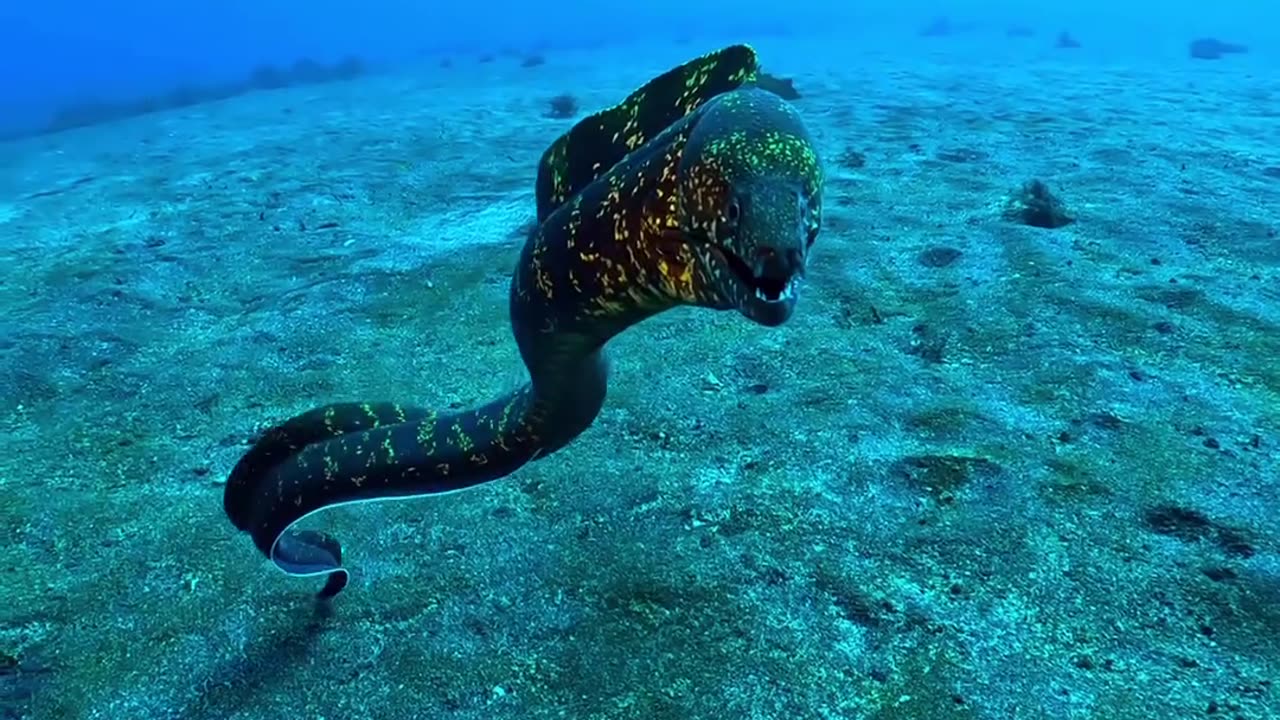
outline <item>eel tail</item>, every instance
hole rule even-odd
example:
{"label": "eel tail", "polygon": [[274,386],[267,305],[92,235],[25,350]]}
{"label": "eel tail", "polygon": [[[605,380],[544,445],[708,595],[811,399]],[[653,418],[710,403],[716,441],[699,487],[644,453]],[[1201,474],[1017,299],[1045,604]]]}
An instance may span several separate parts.
{"label": "eel tail", "polygon": [[293,528],[299,520],[322,509],[349,503],[447,493],[504,477],[541,454],[544,448],[537,429],[539,425],[531,388],[527,385],[481,407],[463,412],[441,414],[391,403],[347,403],[327,405],[303,413],[267,430],[231,471],[224,491],[224,510],[235,527],[250,534],[257,548],[283,572],[297,576],[326,576],[326,583],[318,597],[329,598],[341,591],[349,581],[339,542],[327,533]]}

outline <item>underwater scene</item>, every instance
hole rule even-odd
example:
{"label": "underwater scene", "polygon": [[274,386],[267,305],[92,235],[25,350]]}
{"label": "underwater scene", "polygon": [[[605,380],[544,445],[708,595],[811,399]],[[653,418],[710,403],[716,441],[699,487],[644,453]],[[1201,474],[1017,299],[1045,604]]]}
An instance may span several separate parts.
{"label": "underwater scene", "polygon": [[1147,720],[1280,720],[1280,9],[1261,2],[1036,4],[1024,2],[732,3],[722,0],[620,4],[295,3],[51,2],[0,11],[0,720]]}

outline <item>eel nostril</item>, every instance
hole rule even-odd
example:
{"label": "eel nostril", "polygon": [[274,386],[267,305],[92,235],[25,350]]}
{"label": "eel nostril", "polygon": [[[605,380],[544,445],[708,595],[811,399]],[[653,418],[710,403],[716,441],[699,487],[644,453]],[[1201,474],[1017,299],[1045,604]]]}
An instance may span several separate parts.
{"label": "eel nostril", "polygon": [[775,276],[780,274],[783,270],[783,258],[775,248],[767,247],[755,248],[752,254],[753,258],[752,271],[756,277]]}
{"label": "eel nostril", "polygon": [[804,261],[803,251],[797,248],[790,248],[780,249],[767,247],[755,249],[752,254],[753,260],[753,271],[757,276],[768,275],[775,276],[788,275],[795,272],[797,268],[803,267]]}
{"label": "eel nostril", "polygon": [[755,260],[759,263],[767,263],[777,258],[778,254],[777,249],[766,247],[762,247],[754,250]]}

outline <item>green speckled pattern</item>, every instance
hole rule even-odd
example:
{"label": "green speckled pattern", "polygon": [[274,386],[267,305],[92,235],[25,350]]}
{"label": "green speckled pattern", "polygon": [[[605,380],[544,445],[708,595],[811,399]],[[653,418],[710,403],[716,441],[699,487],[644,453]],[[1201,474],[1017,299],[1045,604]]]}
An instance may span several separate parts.
{"label": "green speckled pattern", "polygon": [[754,82],[758,76],[759,68],[755,50],[748,45],[734,45],[692,60],[657,77],[616,105],[583,118],[545,151],[539,164],[536,187],[538,213],[537,220],[542,222],[568,199],[609,170],[628,154],[653,139],[677,121],[691,113],[712,97]]}

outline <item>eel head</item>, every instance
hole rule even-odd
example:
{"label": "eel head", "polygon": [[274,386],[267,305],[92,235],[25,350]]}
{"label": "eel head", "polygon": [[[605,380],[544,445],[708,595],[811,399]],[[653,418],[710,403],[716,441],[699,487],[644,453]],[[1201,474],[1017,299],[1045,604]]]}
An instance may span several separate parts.
{"label": "eel head", "polygon": [[810,138],[794,108],[775,95],[753,87],[722,94],[703,107],[684,147],[679,164],[679,208],[676,233],[691,246],[705,281],[698,304],[721,309],[735,309],[760,325],[777,326],[788,320],[794,311],[809,252],[821,227],[823,170]]}

